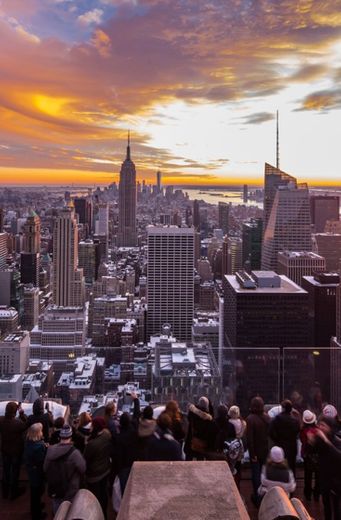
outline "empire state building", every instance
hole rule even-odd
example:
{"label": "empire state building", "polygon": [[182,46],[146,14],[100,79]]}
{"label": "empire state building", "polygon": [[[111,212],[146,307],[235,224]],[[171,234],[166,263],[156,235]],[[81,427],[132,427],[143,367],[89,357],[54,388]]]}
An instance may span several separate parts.
{"label": "empire state building", "polygon": [[122,164],[120,173],[119,190],[119,211],[118,234],[117,238],[118,246],[122,247],[133,247],[137,245],[136,214],[136,172],[134,163],[131,159],[130,148],[130,136],[128,133],[128,142],[126,158]]}

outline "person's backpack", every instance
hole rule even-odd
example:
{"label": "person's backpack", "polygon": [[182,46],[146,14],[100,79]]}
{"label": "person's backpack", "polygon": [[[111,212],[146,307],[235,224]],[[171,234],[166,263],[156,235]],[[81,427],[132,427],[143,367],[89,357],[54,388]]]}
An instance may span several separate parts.
{"label": "person's backpack", "polygon": [[48,488],[48,495],[52,498],[64,498],[66,494],[69,487],[69,483],[70,475],[67,474],[67,465],[65,464],[70,455],[74,452],[75,448],[71,447],[65,454],[56,459],[51,460],[46,472],[46,477]]}
{"label": "person's backpack", "polygon": [[241,439],[235,438],[236,439],[224,441],[224,447],[223,451],[226,457],[231,469],[234,474],[236,469],[234,469],[236,462],[242,458],[244,452],[244,448]]}

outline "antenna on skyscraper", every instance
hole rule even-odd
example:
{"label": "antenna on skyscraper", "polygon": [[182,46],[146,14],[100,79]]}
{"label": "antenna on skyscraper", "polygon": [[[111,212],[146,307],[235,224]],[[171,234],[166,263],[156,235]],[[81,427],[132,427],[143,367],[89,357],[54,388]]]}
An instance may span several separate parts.
{"label": "antenna on skyscraper", "polygon": [[130,130],[128,130],[128,137],[127,152],[127,160],[130,160]]}
{"label": "antenna on skyscraper", "polygon": [[276,168],[279,169],[279,112],[277,109],[276,114]]}

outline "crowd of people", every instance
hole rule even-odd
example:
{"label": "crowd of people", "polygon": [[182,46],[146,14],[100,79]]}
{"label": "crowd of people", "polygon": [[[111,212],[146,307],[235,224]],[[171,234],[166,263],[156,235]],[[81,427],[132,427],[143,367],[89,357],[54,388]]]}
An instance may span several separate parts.
{"label": "crowd of people", "polygon": [[54,513],[64,500],[72,501],[78,490],[85,487],[97,497],[106,519],[109,495],[118,488],[123,495],[132,465],[136,461],[227,460],[239,489],[244,461],[249,458],[253,488],[252,500],[258,507],[264,495],[274,486],[281,486],[290,497],[297,487],[295,482],[297,454],[302,456],[304,467],[304,493],[306,500],[323,500],[325,520],[340,520],[341,472],[341,424],[334,406],[327,404],[318,418],[311,410],[304,410],[302,414],[293,408],[289,400],[283,401],[280,409],[274,417],[265,412],[262,397],[254,397],[251,402],[250,412],[244,421],[237,406],[218,405],[215,413],[208,397],[201,397],[197,403],[190,405],[186,414],[181,412],[176,401],[169,401],[155,421],[152,406],[146,406],[141,413],[139,400],[136,394],[132,394],[133,412],[118,414],[114,401],[107,405],[103,416],[92,416],[84,411],[69,424],[61,417],[54,419],[41,398],[34,401],[32,413],[28,418],[16,402],[7,403],[4,417],[0,417],[1,446],[3,465],[2,494],[5,499],[16,499],[23,491],[19,486],[19,472],[23,461],[26,468],[30,487],[32,520],[41,520],[46,516],[42,499],[46,489],[51,500]]}

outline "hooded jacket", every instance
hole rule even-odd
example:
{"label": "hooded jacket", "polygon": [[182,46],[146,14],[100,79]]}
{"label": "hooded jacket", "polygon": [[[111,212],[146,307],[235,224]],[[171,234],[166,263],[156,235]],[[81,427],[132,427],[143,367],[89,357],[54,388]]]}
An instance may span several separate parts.
{"label": "hooded jacket", "polygon": [[[86,463],[84,458],[80,452],[75,448],[73,451],[65,461],[66,468],[66,472],[68,479],[68,490],[64,498],[66,500],[72,500],[75,495],[78,491],[80,487],[82,478],[86,470]],[[59,444],[48,447],[43,468],[45,473],[50,465],[58,458],[63,456],[73,448],[72,443],[59,443]]]}

